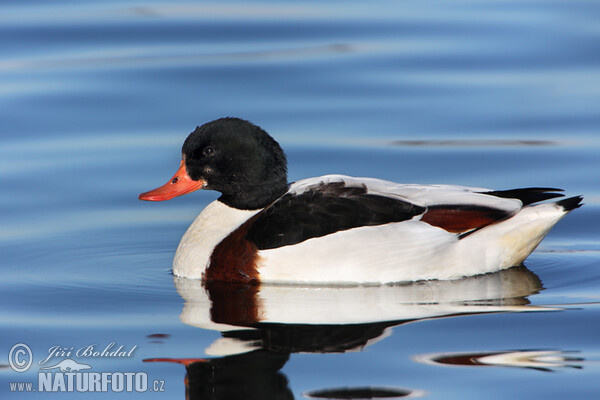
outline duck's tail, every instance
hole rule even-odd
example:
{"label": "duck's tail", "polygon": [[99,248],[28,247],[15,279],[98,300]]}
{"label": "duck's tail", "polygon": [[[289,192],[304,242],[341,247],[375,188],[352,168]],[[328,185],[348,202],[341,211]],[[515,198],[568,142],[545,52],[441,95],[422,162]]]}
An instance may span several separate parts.
{"label": "duck's tail", "polygon": [[568,213],[569,212],[573,210],[582,206],[583,197],[581,196],[575,196],[573,197],[567,198],[557,202],[555,203],[559,206],[562,207],[564,211]]}
{"label": "duck's tail", "polygon": [[577,196],[550,203],[534,204],[523,207],[519,212],[510,218],[476,231],[460,240],[461,256],[466,259],[472,259],[473,263],[466,261],[465,265],[476,264],[478,260],[484,260],[489,271],[507,268],[521,264],[535,249],[554,226],[559,221],[571,211],[582,206],[582,196]]}

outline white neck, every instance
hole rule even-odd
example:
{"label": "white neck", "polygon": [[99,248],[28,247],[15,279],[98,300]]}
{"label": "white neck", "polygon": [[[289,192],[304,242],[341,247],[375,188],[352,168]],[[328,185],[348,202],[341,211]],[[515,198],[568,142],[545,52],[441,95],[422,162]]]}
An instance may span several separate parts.
{"label": "white neck", "polygon": [[209,204],[198,216],[190,226],[182,238],[176,252],[173,263],[173,273],[178,276],[195,279],[200,279],[209,264],[211,255],[215,247],[228,235],[246,221],[261,210],[241,210],[230,207],[217,200]]}

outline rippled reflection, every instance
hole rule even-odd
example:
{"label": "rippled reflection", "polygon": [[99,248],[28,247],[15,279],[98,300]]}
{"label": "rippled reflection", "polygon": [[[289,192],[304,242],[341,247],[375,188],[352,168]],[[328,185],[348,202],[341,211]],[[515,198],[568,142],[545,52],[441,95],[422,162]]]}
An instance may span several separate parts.
{"label": "rippled reflection", "polygon": [[576,352],[572,352],[557,350],[516,350],[512,351],[498,351],[476,352],[452,353],[441,353],[420,355],[415,357],[415,361],[431,364],[450,366],[463,366],[480,367],[485,366],[508,367],[513,367],[533,369],[548,372],[564,368],[573,368],[578,369],[582,368],[583,358],[576,356]]}
{"label": "rippled reflection", "polygon": [[289,353],[281,353],[262,350],[259,350],[221,358],[205,359],[168,359],[164,358],[143,360],[147,362],[173,362],[185,365],[187,374],[185,379],[186,399],[212,399],[216,400],[257,399],[293,399],[294,397],[288,386],[288,379],[279,371],[289,359]]}
{"label": "rippled reflection", "polygon": [[[550,309],[531,305],[527,297],[535,294],[543,287],[539,278],[524,267],[516,267],[500,272],[453,281],[428,281],[402,285],[338,287],[269,285],[258,286],[217,283],[205,285],[199,281],[175,277],[175,287],[186,302],[179,318],[187,325],[221,332],[221,337],[203,351],[211,358],[190,358],[182,359],[160,358],[144,360],[148,362],[175,362],[185,366],[187,373],[185,381],[187,397],[202,399],[271,398],[293,398],[287,379],[280,371],[293,353],[338,353],[361,350],[390,335],[393,327],[426,319],[488,313],[545,311]],[[358,398],[368,392],[372,398],[383,398],[386,393],[396,398],[423,394],[419,389],[385,389],[374,387],[323,389],[311,391],[307,396],[318,397],[339,395],[343,398]],[[524,366],[533,367],[533,363],[548,363],[554,353],[514,353]],[[510,353],[491,352],[479,355],[478,362],[493,365],[510,363]],[[450,359],[476,359],[473,355],[439,355],[419,356],[416,361],[434,363],[450,363]]]}
{"label": "rippled reflection", "polygon": [[340,388],[320,390],[315,390],[304,394],[305,397],[319,399],[388,399],[411,398],[423,396],[426,393],[419,391],[413,391],[401,388],[381,387],[357,387],[355,388]]}

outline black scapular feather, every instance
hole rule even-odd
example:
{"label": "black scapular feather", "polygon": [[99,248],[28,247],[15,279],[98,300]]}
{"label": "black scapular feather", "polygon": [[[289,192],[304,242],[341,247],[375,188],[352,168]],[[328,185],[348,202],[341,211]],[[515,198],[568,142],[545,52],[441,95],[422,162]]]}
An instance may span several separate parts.
{"label": "black scapular feather", "polygon": [[552,188],[547,188],[533,187],[531,188],[526,188],[481,192],[483,194],[495,196],[503,198],[509,198],[518,199],[525,205],[527,205],[554,198],[565,196],[561,193],[555,193],[558,192],[562,192],[562,189]]}
{"label": "black scapular feather", "polygon": [[259,250],[269,249],[299,243],[311,238],[321,237],[333,233],[358,227],[380,225],[407,220],[424,212],[426,208],[398,199],[368,193],[366,186],[346,186],[344,182],[335,182],[318,184],[301,193],[289,193],[283,196],[259,215],[248,232],[246,238],[254,243]]}

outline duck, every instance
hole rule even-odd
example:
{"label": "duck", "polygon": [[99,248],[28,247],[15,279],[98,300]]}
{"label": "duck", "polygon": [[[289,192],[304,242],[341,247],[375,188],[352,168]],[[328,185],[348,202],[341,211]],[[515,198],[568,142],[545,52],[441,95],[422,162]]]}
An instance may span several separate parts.
{"label": "duck", "polygon": [[177,247],[173,262],[173,274],[178,277],[201,280],[205,282],[226,282],[248,284],[355,285],[380,285],[427,280],[451,280],[493,272],[520,265],[534,250],[555,224],[571,211],[582,205],[582,195],[546,202],[563,195],[561,189],[536,187],[499,190],[451,185],[402,184],[374,178],[361,178],[335,174],[309,178],[288,184],[286,155],[276,140],[260,127],[244,119],[225,117],[198,126],[183,142],[181,163],[174,176],[164,185],[139,195],[141,201],[165,201],[200,189],[220,192],[220,196],[205,207],[188,228]]}

